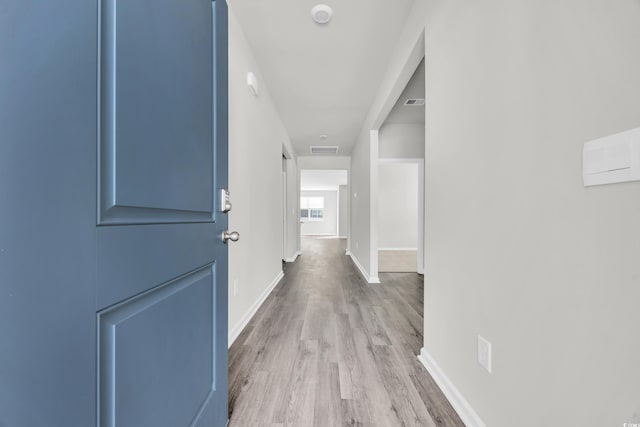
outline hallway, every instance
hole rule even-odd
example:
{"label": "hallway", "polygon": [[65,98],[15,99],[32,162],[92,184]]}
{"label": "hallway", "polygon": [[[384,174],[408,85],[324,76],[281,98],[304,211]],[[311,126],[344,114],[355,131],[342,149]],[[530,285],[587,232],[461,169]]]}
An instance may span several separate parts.
{"label": "hallway", "polygon": [[381,274],[382,285],[369,285],[365,283],[345,253],[345,239],[302,238],[302,256],[294,263],[285,265],[285,276],[229,350],[229,406],[231,427],[269,426],[322,427],[349,425],[390,427],[401,426],[462,426],[462,423],[431,378],[416,358],[423,344],[423,280],[414,274]]}

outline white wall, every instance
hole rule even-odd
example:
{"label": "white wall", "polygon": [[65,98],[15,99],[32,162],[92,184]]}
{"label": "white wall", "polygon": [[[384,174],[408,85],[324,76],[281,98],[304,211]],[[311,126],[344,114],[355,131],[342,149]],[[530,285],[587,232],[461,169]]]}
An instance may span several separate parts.
{"label": "white wall", "polygon": [[[229,14],[229,186],[233,208],[229,215],[229,228],[240,233],[240,241],[229,244],[229,322],[231,339],[238,332],[281,271],[283,225],[282,220],[282,160],[283,142],[293,152],[285,129],[277,113],[250,48],[234,15],[231,3]],[[255,72],[260,83],[260,93],[258,97],[251,96],[246,84],[247,71]],[[293,215],[289,224],[294,244],[292,250],[297,247],[297,215]],[[297,165],[294,159],[288,161],[293,183],[297,181]],[[294,187],[290,192],[294,195],[290,200],[298,200],[297,192]],[[234,280],[238,281],[238,294],[234,295]]]}
{"label": "white wall", "polygon": [[414,158],[423,159],[425,148],[425,124],[405,124],[391,123],[381,126],[379,134],[379,158],[394,158],[398,159],[403,158]]}
{"label": "white wall", "polygon": [[349,193],[348,186],[344,185],[340,185],[338,191],[338,205],[339,213],[338,222],[339,226],[338,233],[340,237],[348,237],[349,216],[348,207],[349,197]]}
{"label": "white wall", "polygon": [[[638,305],[640,293],[640,182],[585,188],[581,177],[581,150],[584,141],[640,126],[640,4],[637,0],[489,1],[438,0],[415,2],[351,160],[354,187],[365,188],[370,141],[366,133],[383,108],[422,32],[426,30],[426,158],[425,349],[488,427],[519,426],[525,427],[577,425],[588,427],[615,426],[640,421],[640,351]],[[479,333],[493,343],[493,371],[490,375],[477,364],[476,340]],[[366,238],[354,221],[353,240]],[[359,203],[353,208],[366,217]]]}
{"label": "white wall", "polygon": [[308,221],[301,223],[301,235],[337,235],[338,217],[338,191],[301,191],[301,197],[324,197],[324,217],[322,221]]}
{"label": "white wall", "polygon": [[418,249],[418,208],[419,168],[417,163],[379,162],[378,211],[378,240],[379,250],[392,249]]}
{"label": "white wall", "polygon": [[369,276],[371,269],[371,219],[372,215],[371,194],[371,173],[372,159],[376,159],[377,165],[377,150],[372,154],[368,131],[361,133],[352,153],[351,157],[350,222],[350,251],[352,255],[364,270],[365,275]]}

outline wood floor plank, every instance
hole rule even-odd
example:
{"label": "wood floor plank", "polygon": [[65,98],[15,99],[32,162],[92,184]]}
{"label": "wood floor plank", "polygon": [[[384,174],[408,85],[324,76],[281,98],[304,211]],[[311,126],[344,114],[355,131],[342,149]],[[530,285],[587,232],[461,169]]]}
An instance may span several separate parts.
{"label": "wood floor plank", "polygon": [[405,422],[407,426],[424,427],[436,427],[430,415],[419,394],[414,387],[408,375],[405,375],[405,370],[400,368],[401,364],[391,346],[375,346],[373,352],[381,377],[390,397],[395,410],[400,413],[400,418]]}
{"label": "wood floor plank", "polygon": [[362,389],[363,385],[361,366],[358,361],[353,337],[353,333],[347,315],[337,315],[337,350],[341,397],[344,399],[362,399],[364,394]]}
{"label": "wood floor plank", "polygon": [[318,369],[318,375],[315,396],[314,427],[337,426],[343,425],[342,416],[342,411],[338,364],[336,363],[319,362]]}
{"label": "wood floor plank", "polygon": [[341,399],[343,426],[365,427],[374,426],[375,424],[371,420],[368,410],[363,400]]}
{"label": "wood floor plank", "polygon": [[416,426],[427,427],[459,427],[464,425],[442,393],[416,357],[422,347],[423,309],[423,279],[416,274],[386,273],[380,275],[382,284],[370,285],[365,282],[349,257],[345,256],[345,243],[343,239],[303,238],[302,254],[296,262],[285,265],[285,276],[229,349],[229,397],[230,427],[330,427],[347,426],[380,427]]}
{"label": "wood floor plank", "polygon": [[289,371],[288,382],[280,394],[279,401],[272,422],[281,422],[291,426],[312,426],[315,408],[315,385],[317,381],[318,353],[318,345],[317,341],[305,341],[301,340],[298,344],[298,350],[294,360],[288,360],[289,363],[293,362]]}

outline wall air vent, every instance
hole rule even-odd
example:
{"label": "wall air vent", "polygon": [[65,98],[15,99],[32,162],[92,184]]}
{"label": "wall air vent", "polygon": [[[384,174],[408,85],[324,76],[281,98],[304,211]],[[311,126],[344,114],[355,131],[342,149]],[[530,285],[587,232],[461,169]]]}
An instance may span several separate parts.
{"label": "wall air vent", "polygon": [[404,104],[406,106],[424,106],[425,104],[425,99],[407,99]]}
{"label": "wall air vent", "polygon": [[338,146],[310,146],[310,150],[311,154],[337,154],[338,152]]}

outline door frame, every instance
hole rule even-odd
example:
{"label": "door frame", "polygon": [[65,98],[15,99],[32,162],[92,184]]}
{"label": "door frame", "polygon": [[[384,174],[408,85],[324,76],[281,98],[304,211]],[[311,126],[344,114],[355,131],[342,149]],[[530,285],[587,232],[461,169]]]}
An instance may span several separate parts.
{"label": "door frame", "polygon": [[[380,158],[377,164],[417,164],[418,168],[418,226],[417,230],[418,234],[417,259],[417,274],[424,274],[424,237],[425,215],[425,206],[424,202],[425,198],[424,159],[420,158]],[[376,243],[376,253],[378,253],[380,249]],[[380,197],[375,197],[378,202]],[[379,228],[377,232],[379,235]]]}
{"label": "door frame", "polygon": [[[380,283],[378,267],[378,176],[379,154],[379,132],[389,114],[422,60],[426,58],[425,39],[425,33],[424,28],[417,36],[411,48],[407,53],[399,67],[399,74],[392,88],[380,106],[372,113],[374,118],[369,128],[369,140],[370,156],[369,160],[370,172],[370,226],[369,230],[370,242],[370,269],[368,279],[368,283]],[[424,248],[426,240],[423,223],[422,239]],[[427,124],[426,115],[427,109],[425,107],[425,129]],[[424,271],[425,260],[423,255],[422,263]],[[426,182],[423,182],[423,188],[426,188]],[[426,131],[425,133],[425,150],[426,148]]]}
{"label": "door frame", "polygon": [[288,234],[287,230],[288,220],[288,211],[287,204],[288,200],[287,195],[287,172],[282,170],[282,179],[281,183],[282,197],[282,224],[283,228],[282,233],[282,260],[285,261],[287,260],[287,252]]}

